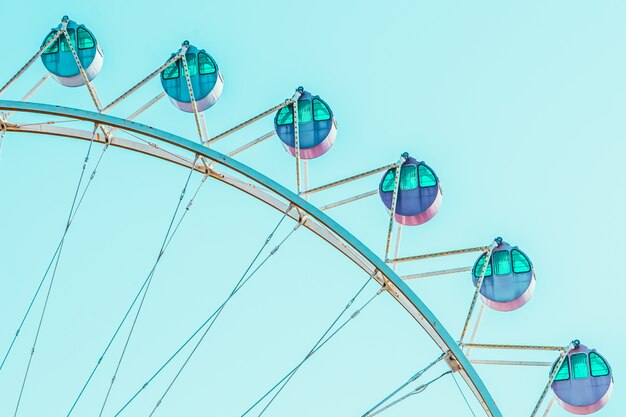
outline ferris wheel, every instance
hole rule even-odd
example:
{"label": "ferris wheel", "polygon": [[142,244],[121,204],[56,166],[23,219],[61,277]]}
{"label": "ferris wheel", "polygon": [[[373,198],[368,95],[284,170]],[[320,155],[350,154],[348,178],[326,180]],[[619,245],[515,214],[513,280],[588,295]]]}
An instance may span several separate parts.
{"label": "ferris wheel", "polygon": [[[165,227],[165,234],[151,268],[136,293],[126,295],[130,301],[124,310],[114,313],[122,318],[114,329],[100,329],[111,336],[100,352],[94,352],[95,366],[85,370],[85,377],[63,415],[79,415],[77,408],[89,392],[94,375],[105,371],[103,363],[113,355],[112,346],[124,346],[112,359],[112,376],[100,408],[90,414],[122,416],[150,388],[153,381],[170,372],[166,388],[145,415],[155,415],[228,304],[294,234],[305,228],[363,271],[365,280],[311,347],[285,375],[258,395],[257,401],[241,405],[241,416],[271,414],[272,407],[295,375],[353,321],[378,297],[391,297],[419,325],[441,352],[437,357],[423,358],[424,368],[407,370],[412,375],[390,392],[380,392],[380,399],[364,405],[362,417],[382,414],[444,378],[452,378],[463,396],[457,378],[463,381],[487,416],[502,416],[497,404],[474,366],[524,366],[546,368],[545,386],[537,387],[537,399],[528,404],[528,415],[546,417],[556,403],[572,414],[593,414],[607,403],[613,390],[612,368],[602,354],[576,340],[560,345],[528,345],[508,343],[504,334],[499,344],[477,342],[481,320],[487,307],[499,314],[522,308],[535,293],[537,282],[534,264],[524,250],[499,237],[474,247],[399,257],[402,233],[435,217],[443,201],[442,187],[434,168],[405,151],[394,161],[383,161],[381,165],[317,187],[309,187],[309,160],[326,156],[338,137],[338,123],[329,102],[300,86],[286,100],[220,134],[210,137],[203,114],[221,98],[225,82],[217,60],[208,52],[186,41],[157,68],[106,106],[101,103],[93,81],[103,68],[104,54],[95,34],[87,27],[64,16],[60,24],[45,35],[38,51],[0,90],[2,96],[39,59],[48,72],[19,100],[0,100],[0,151],[4,142],[23,133],[78,139],[87,143],[85,158],[77,162],[81,171],[61,237],[23,310],[3,320],[15,320],[16,332],[11,335],[0,335],[0,379],[9,377],[3,369],[13,358],[25,326],[34,328],[28,359],[14,383],[20,387],[17,397],[3,399],[15,416],[24,415],[23,405],[32,400],[25,390],[32,378],[41,328],[49,324],[45,319],[67,236],[98,172],[99,165],[111,147],[137,152],[183,167],[187,171],[174,212]],[[156,370],[121,404],[109,404],[109,397],[145,304],[159,263],[206,183],[218,181],[257,200],[281,214],[232,287],[230,292],[187,339],[181,340],[178,348],[156,365]],[[466,274],[468,285],[468,309],[460,335],[453,335],[405,281],[451,274]],[[327,214],[332,209],[376,196],[388,214],[385,251],[377,254]],[[294,161],[293,190],[268,177],[235,158],[255,146],[276,137]],[[134,120],[166,96],[176,109],[193,115],[197,137],[194,141]],[[64,87],[85,87],[96,110],[89,110],[28,101],[51,77]],[[399,275],[397,265],[448,257],[477,254],[473,266]],[[216,150],[219,140],[273,115],[273,130],[227,153]],[[110,115],[112,109],[158,77],[163,91],[125,118]],[[376,189],[322,205],[312,202],[313,196],[377,176]],[[548,355],[544,361],[489,359],[472,359],[471,352],[476,351],[538,351]],[[80,122],[86,129],[63,127],[66,122]],[[365,298],[366,288],[377,286],[371,298]],[[200,178],[195,189],[191,186],[194,178]],[[433,375],[434,369],[443,369],[443,373]]]}

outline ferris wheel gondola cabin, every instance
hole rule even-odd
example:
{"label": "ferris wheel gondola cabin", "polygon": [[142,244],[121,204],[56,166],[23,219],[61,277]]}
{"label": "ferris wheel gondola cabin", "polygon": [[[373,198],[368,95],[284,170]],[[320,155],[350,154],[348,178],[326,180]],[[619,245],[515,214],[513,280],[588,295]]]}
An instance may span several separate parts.
{"label": "ferris wheel gondola cabin", "polygon": [[[433,218],[440,208],[442,195],[439,179],[432,169],[422,161],[418,161],[404,152],[403,156],[404,160],[401,166],[394,220],[403,225],[415,226],[423,224]],[[379,187],[379,195],[385,206],[391,211],[393,199],[397,168],[391,168],[383,175]]]}
{"label": "ferris wheel gondola cabin", "polygon": [[[584,415],[594,413],[603,407],[611,397],[614,385],[612,371],[607,361],[594,349],[590,349],[575,340],[575,348],[570,350],[552,382],[551,387],[561,407],[573,414]],[[550,374],[553,372],[558,360],[552,366]]]}
{"label": "ferris wheel gondola cabin", "polygon": [[[51,30],[42,43],[42,47],[48,43],[59,31],[63,30],[64,23],[72,45],[89,81],[93,80],[99,73],[103,64],[103,54],[100,46],[92,32],[83,25],[75,22],[64,16],[63,21],[58,27]],[[45,67],[51,74],[55,80],[64,86],[77,87],[85,84],[85,80],[81,74],[65,34],[61,34],[42,54],[41,59]]]}
{"label": "ferris wheel gondola cabin", "polygon": [[[328,104],[318,96],[310,93],[300,87],[296,90],[300,93],[297,103],[298,132],[300,153],[300,157],[304,159],[314,159],[326,153],[332,146],[336,138],[337,125],[332,111]],[[294,108],[292,103],[280,109],[276,114],[274,120],[275,132],[282,142],[284,147],[292,156],[296,156],[295,130],[293,113]]]}
{"label": "ferris wheel gondola cabin", "polygon": [[[512,246],[500,238],[496,238],[498,245],[494,248],[485,270],[485,274],[480,291],[483,302],[489,307],[495,310],[505,312],[516,310],[526,304],[533,295],[536,281],[533,265],[527,255],[516,246]],[[484,252],[477,260],[472,269],[472,277],[474,285],[477,285],[488,253]]]}
{"label": "ferris wheel gondola cabin", "polygon": [[[195,102],[199,112],[206,110],[215,104],[221,95],[223,88],[223,79],[217,63],[205,50],[201,50],[185,41],[182,49],[171,55],[170,59],[178,54],[182,53],[185,47],[185,56]],[[193,113],[192,102],[182,59],[178,59],[161,72],[161,82],[164,89],[174,106],[183,111]]]}

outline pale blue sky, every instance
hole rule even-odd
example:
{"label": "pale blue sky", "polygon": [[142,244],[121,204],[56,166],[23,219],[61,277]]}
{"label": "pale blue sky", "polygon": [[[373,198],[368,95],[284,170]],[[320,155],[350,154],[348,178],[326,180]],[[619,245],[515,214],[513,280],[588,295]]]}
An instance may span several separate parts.
{"label": "pale blue sky", "polygon": [[[401,255],[484,245],[498,235],[523,249],[534,262],[538,279],[535,296],[524,308],[508,314],[487,311],[477,341],[488,343],[565,344],[575,337],[603,353],[617,375],[614,397],[598,416],[618,416],[626,406],[620,375],[625,367],[623,323],[624,196],[626,61],[624,57],[626,4],[620,1],[436,2],[187,2],[158,7],[152,2],[12,2],[4,26],[0,80],[7,80],[36,51],[47,32],[65,14],[93,30],[105,53],[104,68],[94,83],[106,104],[161,64],[186,39],[213,54],[226,80],[221,100],[204,114],[213,135],[288,98],[298,84],[323,97],[333,109],[340,126],[336,144],[326,155],[310,164],[313,186],[395,161],[403,150],[428,163],[440,176],[444,193],[441,212],[426,225],[405,230]],[[185,169],[118,149],[110,149],[68,237],[22,405],[20,416],[63,416],[154,259],[186,175]],[[308,231],[299,231],[228,307],[156,415],[237,416],[302,357],[364,280],[364,273]],[[280,215],[218,182],[209,181],[161,263],[104,416],[111,416],[161,362],[221,302]],[[0,161],[0,352],[4,352],[60,236],[87,144],[64,139],[8,134]],[[267,416],[358,416],[440,353],[422,329],[388,295],[382,295],[300,371],[269,411]],[[547,368],[495,368],[476,367],[505,416],[528,416],[547,378]],[[456,275],[409,283],[455,337],[459,335],[472,293],[470,275]],[[374,197],[328,212],[382,257],[388,217],[381,202]],[[451,379],[447,377],[383,415],[470,416]],[[42,302],[37,303],[0,378],[0,415],[12,413]],[[243,162],[293,188],[293,160],[273,138],[241,156]],[[194,119],[163,100],[138,120],[195,139]],[[119,339],[76,410],[76,416],[94,416],[106,391],[121,344]],[[86,89],[65,89],[51,80],[31,100],[92,109]],[[125,415],[146,416],[172,376],[173,367],[138,399]],[[270,118],[219,143],[215,149],[226,152],[272,129]],[[156,79],[111,114],[124,117],[162,90]],[[1,98],[18,100],[45,72],[38,62]],[[401,274],[472,264],[474,255],[400,267]],[[378,176],[311,200],[318,205],[377,187]],[[553,354],[507,355],[479,351],[474,357],[554,360]],[[556,406],[552,416],[568,415]]]}

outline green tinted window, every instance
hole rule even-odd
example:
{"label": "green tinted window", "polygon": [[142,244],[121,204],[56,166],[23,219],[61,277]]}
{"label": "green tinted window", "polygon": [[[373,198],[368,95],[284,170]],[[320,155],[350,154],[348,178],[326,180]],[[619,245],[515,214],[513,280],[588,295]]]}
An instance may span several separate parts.
{"label": "green tinted window", "polygon": [[[475,277],[479,278],[486,259],[486,253],[481,256],[476,264],[474,274]],[[485,273],[485,277],[490,276],[492,275],[491,261],[487,266]]]}
{"label": "green tinted window", "polygon": [[195,54],[186,54],[186,58],[189,75],[190,76],[196,76],[198,72],[197,59]]}
{"label": "green tinted window", "polygon": [[285,125],[292,124],[293,122],[293,107],[294,106],[290,105],[280,109],[280,110],[277,117],[277,124],[280,125]]}
{"label": "green tinted window", "polygon": [[312,117],[311,100],[298,100],[298,123],[302,124],[307,123],[312,121]]}
{"label": "green tinted window", "polygon": [[199,73],[202,75],[211,74],[216,72],[216,68],[215,64],[211,58],[206,54],[201,52],[198,54],[199,68]]}
{"label": "green tinted window", "polygon": [[492,253],[492,257],[493,261],[492,262],[495,274],[498,275],[505,275],[511,273],[511,262],[509,252],[505,250],[500,251],[496,251]]}
{"label": "green tinted window", "polygon": [[162,73],[163,77],[165,80],[178,78],[180,74],[179,67],[179,61],[176,61],[166,68]]}
{"label": "green tinted window", "polygon": [[[59,50],[58,41],[59,43],[58,39],[48,47],[43,53],[44,55],[48,54],[57,53]],[[44,46],[45,45],[56,35],[56,31],[54,31],[49,34],[44,42]]]}
{"label": "green tinted window", "polygon": [[395,181],[395,174],[396,170],[395,168],[388,170],[384,178],[381,188],[382,192],[392,192],[394,191]]}
{"label": "green tinted window", "polygon": [[554,380],[557,381],[568,380],[570,377],[569,365],[568,358],[565,358],[565,359],[561,367],[557,373],[556,376]]}
{"label": "green tinted window", "polygon": [[422,188],[426,187],[435,186],[436,184],[436,179],[434,173],[427,167],[423,165],[419,165],[419,184]]}
{"label": "green tinted window", "polygon": [[83,28],[78,28],[77,30],[78,46],[79,49],[87,49],[92,48],[96,45],[93,38],[89,32]]}
{"label": "green tinted window", "polygon": [[570,359],[571,361],[573,379],[586,378],[589,376],[589,370],[587,358],[587,354],[583,353],[579,353],[577,354],[571,355]]}
{"label": "green tinted window", "polygon": [[[70,48],[64,35],[60,35],[61,41],[61,51],[63,52],[70,51]],[[73,46],[77,45],[76,44],[76,37],[75,30],[73,29],[68,29],[67,31],[68,33]]]}
{"label": "green tinted window", "polygon": [[591,371],[591,375],[595,377],[604,376],[609,375],[609,370],[608,366],[604,360],[597,354],[593,352],[589,354],[589,359]]}
{"label": "green tinted window", "polygon": [[325,103],[318,99],[313,99],[313,116],[315,121],[322,121],[329,120],[331,117],[330,111]]}
{"label": "green tinted window", "polygon": [[513,273],[523,273],[531,271],[530,263],[528,259],[524,254],[519,251],[514,249],[511,253],[512,257],[513,267]]}
{"label": "green tinted window", "polygon": [[401,167],[400,190],[411,190],[416,189],[418,185],[417,172],[417,167],[414,165],[406,165]]}

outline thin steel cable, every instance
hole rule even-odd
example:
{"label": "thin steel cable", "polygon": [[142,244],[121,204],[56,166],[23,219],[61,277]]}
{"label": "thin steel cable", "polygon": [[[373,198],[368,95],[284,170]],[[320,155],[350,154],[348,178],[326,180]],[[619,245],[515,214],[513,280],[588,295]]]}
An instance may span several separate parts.
{"label": "thin steel cable", "polygon": [[122,129],[124,128],[119,128],[119,130],[121,130],[131,136],[147,144],[148,145],[160,150],[167,154],[176,158],[184,162],[188,162],[188,160],[180,155],[177,154],[173,152],[171,152],[161,147],[157,144],[139,136],[128,130]]}
{"label": "thin steel cable", "polygon": [[424,384],[420,385],[408,393],[400,397],[389,404],[376,411],[366,414],[367,417],[372,417],[379,414],[397,404],[414,395],[421,393],[426,390],[427,387],[433,383],[445,376],[445,375],[452,374],[452,370],[449,370],[436,377]]}
{"label": "thin steel cable", "polygon": [[407,386],[419,378],[427,371],[444,358],[445,352],[435,360],[417,372],[412,376],[410,378],[382,400],[368,410],[362,417],[366,417],[370,415],[373,411],[377,409],[386,402]]}
{"label": "thin steel cable", "polygon": [[[172,216],[160,249],[153,266],[148,276],[145,288],[136,312],[129,332],[125,342],[113,375],[99,413],[99,417],[101,417],[103,413],[107,403],[118,373],[122,363],[143,306],[150,287],[153,281],[155,271],[163,256],[170,234],[173,229],[175,221],[179,211],[194,170],[193,166],[189,171],[173,215]],[[195,167],[195,162],[198,158],[197,156],[193,164]]]}
{"label": "thin steel cable", "polygon": [[40,291],[51,268],[61,248],[70,226],[74,219],[81,205],[90,185],[94,178],[103,156],[108,147],[105,145],[87,184],[82,193],[74,209],[74,213],[71,216],[58,245],[54,253],[34,294],[16,332],[8,349],[3,358],[2,362],[0,362],[0,371],[1,371],[9,356],[24,324]]}
{"label": "thin steel cable", "polygon": [[463,398],[468,408],[473,416],[476,417],[476,415],[474,412],[467,399],[461,388],[456,380],[456,379],[453,373],[451,375],[456,386]]}
{"label": "thin steel cable", "polygon": [[360,295],[370,281],[372,277],[368,275],[368,279],[352,298],[338,316],[327,329],[309,352],[298,364],[273,386],[240,416],[243,417],[249,413],[262,401],[275,390],[280,387],[274,395],[261,411],[259,417],[266,411],[269,406],[276,398],[306,361],[309,359],[348,324],[352,320],[377,296],[382,292],[382,288],[373,296],[350,316],[347,320],[332,333],[329,336],[328,334],[350,306],[354,303],[355,299]]}
{"label": "thin steel cable", "polygon": [[[81,184],[89,155],[94,140],[96,127],[94,127],[94,131],[92,135],[92,139],[83,165],[74,197],[72,203],[68,217],[68,221],[60,241],[48,265],[33,297],[32,298],[9,347],[0,365],[0,370],[2,369],[7,359],[11,352],[15,342],[24,324],[41,289],[56,258],[59,253],[70,226],[77,211],[78,207],[75,210],[76,200],[76,196]],[[89,181],[91,181],[95,175],[95,172],[103,156],[101,155]],[[81,203],[89,187],[89,182],[83,192],[78,205]],[[103,147],[103,153],[107,149]]]}
{"label": "thin steel cable", "polygon": [[[143,283],[119,324],[99,358],[97,362],[73,402],[66,416],[69,417],[72,413],[91,381],[100,365],[129,315],[147,283],[147,277]],[[207,178],[205,175],[188,204],[185,211],[179,220],[176,226],[173,230],[165,246],[164,250],[166,250],[180,226],[185,217],[188,213],[192,206],[193,202]]]}
{"label": "thin steel cable", "polygon": [[94,177],[106,148],[104,147],[95,167],[84,189],[82,194],[79,199],[80,190],[93,145],[98,124],[94,124],[94,129],[92,133],[92,137],[85,157],[68,216],[67,222],[60,242],[45,272],[24,316],[8,350],[0,366],[1,370],[9,355],[24,323],[27,318],[52,265],[54,262],[54,266],[41,314],[37,327],[37,329],[23,378],[14,413],[14,417],[18,414],[24,390],[26,384],[42,326],[59,264],[65,239],[74,218]]}
{"label": "thin steel cable", "polygon": [[[254,269],[250,275],[248,274],[254,264],[270,241],[290,210],[291,210],[291,204],[279,221],[256,254],[236,284],[228,297],[195,331],[166,361],[141,387],[124,405],[114,416],[119,416],[130,404],[169,364],[195,337],[210,321],[212,325],[216,321],[212,319],[217,317],[227,303],[254,275],[272,255],[276,253],[278,249],[295,230],[299,227],[300,223],[280,242],[278,246],[274,248],[258,266]],[[157,404],[160,404],[164,395]],[[197,349],[198,343],[194,349]],[[189,357],[185,363],[189,361]],[[204,337],[207,332],[205,331]]]}
{"label": "thin steel cable", "polygon": [[43,308],[41,314],[36,333],[32,348],[30,354],[25,372],[23,377],[22,382],[17,401],[14,413],[14,417],[17,416],[21,402],[22,397],[29,373],[34,355],[36,346],[40,333],[45,314],[50,296],[59,262],[60,258],[60,254],[63,246],[63,241],[61,244],[61,249],[59,252],[59,256],[57,256],[52,276],[45,299]]}
{"label": "thin steel cable", "polygon": [[[194,354],[223,311],[226,305],[234,295],[243,285],[240,285],[227,299],[220,307],[212,321],[208,326],[182,365],[160,398],[155,405],[148,417],[152,417],[165,397],[167,395]],[[290,232],[268,256],[264,260],[242,284],[245,284],[260,268],[280,247],[297,229],[301,224],[297,224]]]}

